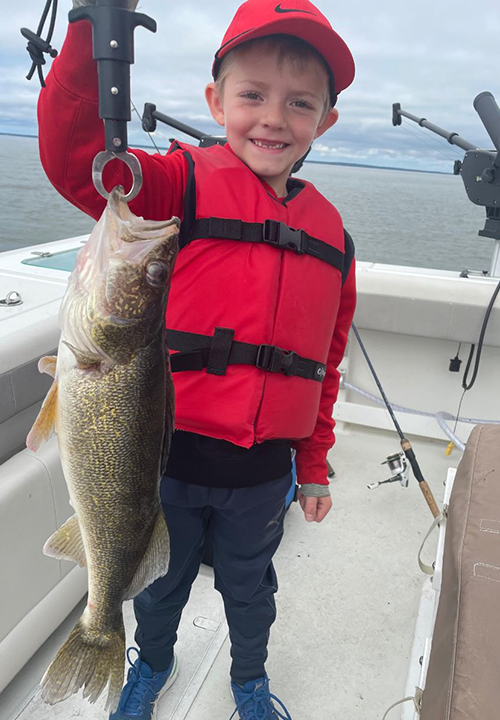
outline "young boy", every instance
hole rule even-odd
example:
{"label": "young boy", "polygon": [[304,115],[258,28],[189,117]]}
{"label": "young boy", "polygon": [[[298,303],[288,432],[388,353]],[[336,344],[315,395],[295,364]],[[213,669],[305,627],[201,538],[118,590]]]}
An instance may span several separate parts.
{"label": "young boy", "polygon": [[[334,207],[309,183],[288,177],[294,164],[337,119],[336,95],[353,81],[354,66],[350,51],[325,18],[308,0],[249,0],[239,8],[217,51],[206,98],[212,117],[225,128],[228,144],[202,149],[176,142],[165,157],[134,150],[142,165],[144,187],[131,205],[132,212],[156,220],[176,215],[182,218],[181,246],[171,286],[166,322],[176,393],[176,429],[161,494],[171,538],[170,571],[134,599],[139,656],[131,667],[114,720],[151,719],[158,696],[170,687],[178,672],[174,648],[179,620],[199,568],[208,528],[213,541],[215,585],[223,597],[231,641],[231,686],[241,720],[291,718],[283,703],[270,693],[265,667],[269,631],[276,615],[274,596],[278,585],[272,559],[282,538],[286,496],[291,484],[291,448],[295,448],[300,503],[307,521],[322,521],[331,508],[325,455],[334,442],[332,412],[338,389],[338,364],[342,359],[355,306],[355,275],[352,244]],[[91,29],[85,21],[72,25],[59,58],[55,60],[39,102],[40,152],[47,175],[61,194],[96,219],[106,204],[91,185],[91,160],[103,148],[103,128],[97,112],[97,73],[91,53]],[[105,187],[129,183],[125,166],[118,161],[105,166]],[[92,3],[74,0],[74,6]]]}

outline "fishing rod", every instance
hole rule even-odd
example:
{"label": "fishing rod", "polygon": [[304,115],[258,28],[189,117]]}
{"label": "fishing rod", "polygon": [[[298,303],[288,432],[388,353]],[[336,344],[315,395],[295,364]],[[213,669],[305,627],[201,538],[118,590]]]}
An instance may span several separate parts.
{"label": "fishing rod", "polygon": [[[435,518],[440,515],[440,511],[429,486],[422,474],[416,457],[410,442],[404,435],[395,415],[391,405],[384,391],[381,383],[362,340],[354,323],[352,323],[352,328],[364,356],[397,431],[401,441],[401,446],[405,456],[411,465],[413,472],[430,510]],[[405,469],[404,464],[397,463],[399,455],[390,455],[386,461],[395,474],[394,478],[367,486],[371,489],[376,487],[385,482],[393,482],[399,479],[404,485],[405,473]]]}

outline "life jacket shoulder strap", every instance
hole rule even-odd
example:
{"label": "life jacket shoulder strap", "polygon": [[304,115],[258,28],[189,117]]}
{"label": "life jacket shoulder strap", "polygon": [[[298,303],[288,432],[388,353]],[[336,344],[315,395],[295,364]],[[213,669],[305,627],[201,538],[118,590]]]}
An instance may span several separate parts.
{"label": "life jacket shoulder strap", "polygon": [[344,229],[344,262],[342,272],[342,284],[343,286],[349,274],[355,254],[355,248],[354,243],[350,234]]}
{"label": "life jacket shoulder strap", "polygon": [[176,151],[182,151],[186,160],[188,168],[188,175],[184,195],[184,205],[183,218],[180,229],[179,238],[179,248],[180,250],[188,244],[196,216],[196,184],[194,166],[194,160],[189,152],[179,141],[173,140],[166,154],[170,154]]}

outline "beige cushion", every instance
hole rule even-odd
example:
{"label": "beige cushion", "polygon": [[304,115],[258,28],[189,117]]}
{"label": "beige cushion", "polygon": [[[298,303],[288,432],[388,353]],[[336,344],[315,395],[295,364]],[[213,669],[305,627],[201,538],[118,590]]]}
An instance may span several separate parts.
{"label": "beige cushion", "polygon": [[500,427],[495,425],[477,425],[472,432],[457,471],[450,500],[443,560],[442,583],[425,689],[423,693],[421,720],[492,720],[499,717],[500,697],[500,684],[498,680],[498,669],[500,665],[500,642],[498,618],[500,605]]}

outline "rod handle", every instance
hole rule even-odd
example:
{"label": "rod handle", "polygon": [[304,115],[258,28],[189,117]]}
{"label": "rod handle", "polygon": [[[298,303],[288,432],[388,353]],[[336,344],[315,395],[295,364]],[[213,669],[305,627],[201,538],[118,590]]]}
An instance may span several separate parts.
{"label": "rod handle", "polygon": [[428,505],[428,506],[432,513],[434,518],[438,517],[440,511],[435,500],[431,490],[426,481],[424,480],[419,483],[419,485],[421,490]]}

